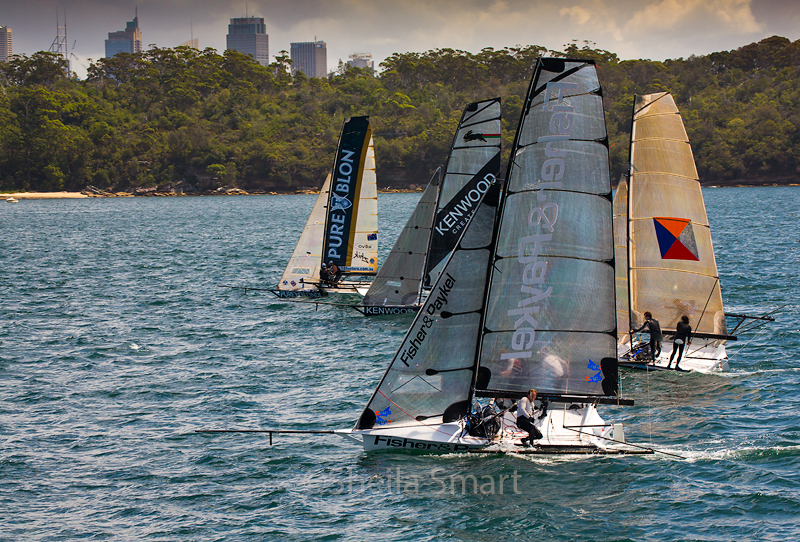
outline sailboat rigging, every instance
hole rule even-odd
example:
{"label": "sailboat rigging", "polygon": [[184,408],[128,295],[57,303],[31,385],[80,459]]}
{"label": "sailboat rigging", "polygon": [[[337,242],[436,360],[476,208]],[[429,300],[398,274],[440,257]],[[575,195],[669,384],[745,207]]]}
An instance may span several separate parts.
{"label": "sailboat rigging", "polygon": [[[342,294],[361,297],[368,287],[367,279],[375,275],[378,268],[378,239],[377,194],[374,149],[369,116],[347,118],[343,125],[332,172],[327,177],[277,288],[270,291],[279,298],[318,298],[331,294]],[[332,264],[338,268],[340,275],[335,278],[319,271]]]}
{"label": "sailboat rigging", "polygon": [[500,170],[501,134],[501,99],[496,98],[468,104],[464,109],[441,177],[438,169],[432,178],[386,260],[380,269],[361,303],[352,307],[365,315],[379,315],[413,313],[418,311],[465,226],[475,210],[481,197],[496,180]]}
{"label": "sailboat rigging", "polygon": [[[606,424],[595,408],[600,404],[630,405],[634,402],[619,397],[616,346],[614,255],[607,139],[601,92],[594,61],[539,58],[526,97],[503,191],[496,182],[485,194],[443,266],[426,299],[354,428],[336,432],[361,443],[365,449],[452,452],[501,448],[536,453],[640,453],[644,450],[626,444],[621,424]],[[517,428],[515,415],[505,408],[493,413],[472,408],[483,401],[495,405],[522,397],[529,388],[537,388],[541,413],[534,424],[543,435],[533,448],[517,448],[527,433]]]}

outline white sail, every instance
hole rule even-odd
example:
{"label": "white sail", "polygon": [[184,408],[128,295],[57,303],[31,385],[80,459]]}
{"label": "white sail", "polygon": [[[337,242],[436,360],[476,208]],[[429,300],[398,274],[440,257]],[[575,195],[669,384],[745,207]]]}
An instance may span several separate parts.
{"label": "white sail", "polygon": [[443,417],[445,422],[456,420],[468,412],[470,388],[475,374],[474,362],[487,272],[499,189],[499,183],[484,182],[488,185],[483,191],[482,201],[435,284],[411,326],[357,425],[357,429],[366,429],[391,423],[393,427],[403,424],[413,424],[431,417]]}
{"label": "white sail", "polygon": [[722,335],[727,334],[719,279],[708,220],[692,152],[683,123],[672,96],[668,92],[635,97],[631,141],[631,168],[628,206],[630,241],[630,305],[632,326],[638,327],[643,323],[642,313],[649,310],[660,323],[663,331],[674,330],[682,315],[688,316],[694,332]]}
{"label": "white sail", "polygon": [[603,395],[601,363],[606,358],[616,359],[615,309],[611,197],[607,140],[600,87],[594,64],[589,61],[539,60],[518,134],[503,202],[482,342],[480,366],[491,371],[488,389],[521,393],[534,386],[541,393]]}
{"label": "white sail", "polygon": [[418,303],[427,247],[429,241],[439,187],[440,169],[437,169],[385,261],[378,272],[362,302],[365,306],[410,306]]}
{"label": "white sail", "polygon": [[322,187],[320,192],[278,286],[278,290],[285,291],[308,290],[315,290],[319,279],[319,273],[322,260],[323,238],[325,229],[326,213],[326,207],[329,196],[331,177],[329,174]]}
{"label": "white sail", "polygon": [[630,327],[629,308],[628,259],[628,186],[626,180],[621,180],[618,185],[613,200],[614,226],[615,276],[616,285],[615,286],[617,304],[616,308],[617,316],[618,343],[625,345],[630,342]]}
{"label": "white sail", "polygon": [[372,136],[370,135],[361,179],[355,230],[353,234],[353,240],[349,254],[349,260],[344,270],[350,273],[365,274],[375,274],[378,269],[378,228],[376,171],[374,145]]}

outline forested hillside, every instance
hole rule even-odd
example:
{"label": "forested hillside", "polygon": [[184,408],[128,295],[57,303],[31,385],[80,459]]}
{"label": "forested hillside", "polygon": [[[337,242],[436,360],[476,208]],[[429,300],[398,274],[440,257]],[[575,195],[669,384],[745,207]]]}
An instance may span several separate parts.
{"label": "forested hillside", "polygon": [[612,155],[612,179],[625,172],[633,95],[665,90],[672,92],[683,115],[703,184],[800,182],[800,43],[775,36],[736,50],[662,62],[643,60],[620,61],[615,54],[575,43],[558,53],[536,46],[484,50],[477,54],[449,49],[394,55],[383,62],[379,76],[359,69],[344,69],[324,80],[290,75],[290,62],[284,51],[268,69],[233,51],[158,49],[96,61],[91,65],[85,82],[64,76],[63,60],[49,53],[18,57],[0,67],[0,190],[79,190],[89,185],[112,191],[132,191],[137,188],[173,186],[202,190],[223,186],[255,190],[290,190],[318,187],[330,168],[342,121],[350,115],[370,115],[374,131],[379,187],[424,185],[435,168],[444,161],[463,107],[467,102],[499,96],[503,98],[504,149],[510,148],[535,58],[544,55],[596,59],[603,88]]}

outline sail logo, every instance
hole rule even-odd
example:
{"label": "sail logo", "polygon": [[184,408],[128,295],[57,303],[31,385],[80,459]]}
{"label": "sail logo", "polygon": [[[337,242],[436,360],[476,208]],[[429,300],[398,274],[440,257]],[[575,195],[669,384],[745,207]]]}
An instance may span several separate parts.
{"label": "sail logo", "polygon": [[477,141],[488,142],[486,138],[495,139],[499,139],[501,136],[501,134],[486,134],[479,132],[474,132],[470,130],[464,135],[463,140],[466,142]]}
{"label": "sail logo", "polygon": [[442,237],[447,233],[455,233],[465,226],[466,223],[471,216],[481,198],[496,181],[496,176],[490,173],[484,176],[473,189],[469,190],[461,199],[456,202],[451,210],[447,212],[433,229]]}
{"label": "sail logo", "polygon": [[601,382],[603,376],[602,372],[601,367],[594,362],[590,358],[587,368],[592,371],[599,371],[595,375],[586,377],[586,381],[594,383]]}
{"label": "sail logo", "polygon": [[416,333],[410,331],[407,337],[409,340],[403,344],[407,345],[400,354],[400,361],[410,368],[409,361],[413,361],[420,348],[427,338],[428,331],[433,325],[435,321],[431,316],[442,309],[448,302],[448,298],[454,286],[456,281],[449,273],[445,273],[443,283],[438,286],[436,294],[431,293],[428,298],[425,309],[427,315],[423,314],[423,318],[415,320],[421,322]]}
{"label": "sail logo", "polygon": [[[352,202],[346,196],[350,195],[352,175],[355,169],[354,164],[354,158],[356,151],[342,149],[342,154],[338,164],[336,182],[331,194],[330,224],[328,234],[328,244],[327,259],[342,260],[343,256],[338,249],[342,246],[345,233],[348,216],[347,210],[352,207]],[[334,192],[344,193],[344,197]]]}
{"label": "sail logo", "polygon": [[352,203],[346,197],[337,195],[338,194],[332,194],[332,200],[331,213],[338,210],[345,211],[351,207],[352,207]]}
{"label": "sail logo", "polygon": [[699,261],[699,255],[695,237],[690,219],[659,217],[653,217],[655,231],[662,260],[669,260]]}
{"label": "sail logo", "polygon": [[565,94],[579,90],[577,83],[563,82],[547,82],[542,107],[545,113],[550,115],[548,125],[550,133],[537,138],[536,144],[545,144],[544,152],[546,159],[542,164],[536,197],[537,207],[533,207],[526,220],[528,226],[541,232],[532,235],[522,236],[519,240],[517,260],[523,266],[520,291],[528,296],[520,300],[517,307],[506,312],[509,317],[516,318],[510,346],[513,351],[501,353],[501,359],[505,361],[532,357],[538,323],[535,317],[541,311],[541,303],[551,296],[553,290],[552,286],[545,288],[544,284],[549,266],[547,262],[539,259],[545,244],[552,240],[559,213],[559,205],[555,202],[547,202],[548,189],[561,189],[566,168],[566,150],[559,148],[558,143],[568,141],[574,124],[573,114],[576,108]]}
{"label": "sail logo", "polygon": [[379,411],[375,412],[376,416],[376,423],[379,425],[384,425],[392,422],[388,418],[391,414],[390,406],[387,406],[383,411]]}

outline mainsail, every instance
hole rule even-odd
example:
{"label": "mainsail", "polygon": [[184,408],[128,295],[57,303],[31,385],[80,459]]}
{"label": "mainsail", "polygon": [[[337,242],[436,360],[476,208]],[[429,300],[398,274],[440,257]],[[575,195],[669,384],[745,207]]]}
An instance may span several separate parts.
{"label": "mainsail", "polygon": [[616,358],[616,341],[611,192],[608,164],[608,149],[600,87],[593,61],[539,59],[529,90],[501,199],[497,182],[484,198],[452,253],[355,428],[361,430],[387,424],[413,424],[440,415],[444,424],[468,413],[473,395],[517,397],[533,386],[543,395],[616,395],[616,379],[606,378],[600,367]]}
{"label": "mainsail", "polygon": [[694,332],[722,335],[727,333],[719,279],[708,220],[693,155],[681,117],[671,95],[666,92],[635,97],[631,138],[631,166],[628,202],[630,318],[633,326],[640,327],[643,311],[650,311],[664,330],[674,330],[682,315],[688,316]]}
{"label": "mainsail", "polygon": [[496,240],[480,354],[480,367],[489,378],[485,385],[490,391],[522,393],[533,386],[542,394],[616,395],[616,382],[603,382],[601,367],[606,359],[616,360],[616,332],[611,191],[609,175],[608,148],[601,89],[593,61],[540,58],[531,83],[512,154]]}
{"label": "mainsail", "polygon": [[437,196],[439,192],[441,169],[437,169],[385,261],[378,272],[362,302],[366,306],[411,306],[417,303],[421,292],[422,271],[425,265],[426,253],[431,233]]}
{"label": "mainsail", "polygon": [[480,194],[476,190],[488,174],[497,177],[500,170],[501,140],[501,98],[471,103],[466,106],[454,137],[446,164],[439,194],[424,274],[424,287],[429,289],[435,281],[448,254],[452,251],[470,216],[476,207]]}
{"label": "mainsail", "polygon": [[329,196],[331,178],[329,174],[322,187],[320,192],[278,286],[278,290],[309,290],[314,289],[319,277],[319,272],[322,259],[323,239],[325,230],[326,212],[326,206]]}
{"label": "mainsail", "polygon": [[617,186],[613,201],[614,238],[616,294],[617,306],[616,305],[618,339],[621,344],[628,344],[630,340],[630,324],[629,301],[628,266],[628,182],[622,179]]}
{"label": "mainsail", "polygon": [[377,196],[374,149],[368,116],[352,117],[345,121],[340,138],[333,170],[325,225],[323,259],[321,263],[332,262],[344,273],[366,275],[376,273],[378,266],[378,241]]}

